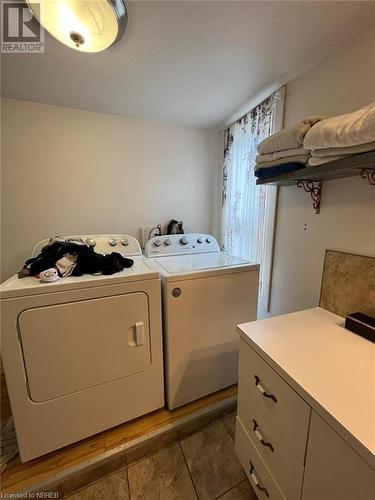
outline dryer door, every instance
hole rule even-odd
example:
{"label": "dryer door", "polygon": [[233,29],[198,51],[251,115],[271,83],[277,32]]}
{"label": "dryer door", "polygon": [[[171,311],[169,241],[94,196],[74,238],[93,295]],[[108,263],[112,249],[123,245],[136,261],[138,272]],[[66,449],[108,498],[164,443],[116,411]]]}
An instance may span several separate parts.
{"label": "dryer door", "polygon": [[19,315],[18,326],[23,352],[26,375],[28,381],[30,398],[36,402],[43,402],[138,373],[145,370],[151,363],[150,350],[148,296],[142,291],[123,295],[86,300],[25,310]]}

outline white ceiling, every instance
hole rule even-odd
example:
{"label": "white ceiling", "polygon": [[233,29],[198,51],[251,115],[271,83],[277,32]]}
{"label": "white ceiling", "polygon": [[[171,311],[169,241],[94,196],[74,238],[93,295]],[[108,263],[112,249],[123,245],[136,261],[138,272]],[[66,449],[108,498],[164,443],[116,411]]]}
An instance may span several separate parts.
{"label": "white ceiling", "polygon": [[204,127],[213,127],[222,124],[234,111],[272,85],[285,82],[329,53],[334,47],[350,40],[374,18],[374,2],[315,2],[183,1],[133,1],[127,3],[129,19],[127,32],[119,44],[101,53],[93,54],[78,53],[62,45],[46,34],[45,54],[39,55],[12,54],[2,56],[2,93],[6,96],[88,110]]}

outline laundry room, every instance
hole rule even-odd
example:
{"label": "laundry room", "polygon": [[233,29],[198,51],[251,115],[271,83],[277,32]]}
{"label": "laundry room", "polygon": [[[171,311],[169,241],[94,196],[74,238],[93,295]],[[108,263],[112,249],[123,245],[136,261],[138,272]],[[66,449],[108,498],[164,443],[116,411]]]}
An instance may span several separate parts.
{"label": "laundry room", "polygon": [[375,480],[375,353],[375,1],[259,1],[59,0],[19,1],[1,0],[1,465],[0,498],[69,498],[73,500],[237,500],[270,498],[292,500],[372,500]]}

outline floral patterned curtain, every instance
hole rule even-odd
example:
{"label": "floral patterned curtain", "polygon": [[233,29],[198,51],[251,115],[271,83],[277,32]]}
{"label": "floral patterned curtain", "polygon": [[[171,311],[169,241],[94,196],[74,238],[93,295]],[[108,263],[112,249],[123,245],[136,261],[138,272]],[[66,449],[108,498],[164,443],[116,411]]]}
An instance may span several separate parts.
{"label": "floral patterned curtain", "polygon": [[222,197],[222,246],[225,251],[233,255],[249,258],[256,261],[258,256],[259,226],[265,206],[266,186],[256,186],[256,180],[253,172],[258,144],[265,138],[272,133],[272,115],[274,99],[272,95],[255,108],[225,130],[225,134]]}
{"label": "floral patterned curtain", "polygon": [[224,162],[223,166],[221,242],[222,250],[234,256],[242,257],[254,262],[262,263],[264,252],[266,233],[269,227],[267,219],[267,209],[270,205],[269,198],[275,196],[275,188],[268,186],[256,186],[256,179],[253,173],[258,144],[265,138],[274,132],[276,100],[280,100],[276,92],[224,131]]}

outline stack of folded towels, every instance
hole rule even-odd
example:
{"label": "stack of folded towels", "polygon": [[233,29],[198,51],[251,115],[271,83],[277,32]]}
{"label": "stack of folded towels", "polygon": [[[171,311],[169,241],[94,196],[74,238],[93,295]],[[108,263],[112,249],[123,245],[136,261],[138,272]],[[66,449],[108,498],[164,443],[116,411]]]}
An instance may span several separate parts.
{"label": "stack of folded towels", "polygon": [[356,154],[375,150],[375,102],[351,113],[339,115],[331,118],[326,119],[317,123],[306,133],[303,144],[304,149],[311,150],[311,158],[307,161],[310,166],[316,166]]}
{"label": "stack of folded towels", "polygon": [[324,116],[317,115],[305,118],[292,127],[283,130],[270,136],[261,142],[258,146],[258,154],[254,171],[255,176],[260,179],[264,179],[302,168],[307,164],[311,156],[310,150],[303,145],[305,137],[309,131],[324,119]]}

